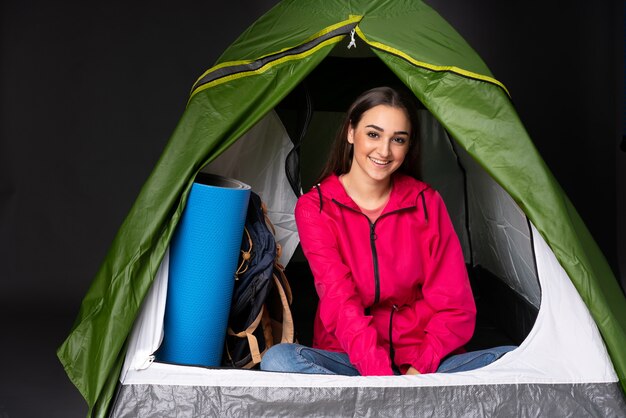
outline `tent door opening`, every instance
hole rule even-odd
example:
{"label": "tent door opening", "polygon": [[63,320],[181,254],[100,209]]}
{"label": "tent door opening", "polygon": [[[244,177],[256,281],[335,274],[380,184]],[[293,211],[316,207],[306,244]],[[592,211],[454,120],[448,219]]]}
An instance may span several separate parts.
{"label": "tent door opening", "polygon": [[[277,241],[283,249],[281,261],[291,284],[294,298],[292,308],[297,340],[303,344],[311,344],[317,298],[310,269],[300,249],[293,213],[297,197],[295,184],[300,184],[300,191],[307,191],[314,183],[327,156],[330,145],[347,107],[363,90],[380,85],[388,85],[398,89],[407,89],[378,58],[328,57],[274,109],[202,171],[234,178],[249,184],[268,206],[269,216],[276,230]],[[470,350],[510,344],[520,345],[532,329],[538,314],[541,297],[533,248],[531,228],[527,218],[511,198],[463,149],[459,147],[423,104],[419,109],[423,180],[439,191],[445,202],[462,245],[478,310],[477,327],[473,338],[465,347]],[[149,338],[130,337],[131,345],[124,370],[130,370],[132,364],[149,364],[152,354],[159,345],[167,281],[156,280],[164,274],[158,275],[151,291],[155,296],[148,295],[135,329],[150,334]],[[325,83],[332,75],[341,82]],[[159,271],[168,269],[165,261]]]}
{"label": "tent door opening", "polygon": [[[533,253],[530,227],[526,217],[511,198],[464,150],[459,147],[422,103],[418,103],[420,124],[423,180],[439,191],[443,197],[462,245],[478,309],[477,329],[467,348],[472,350],[507,344],[521,344],[532,328],[538,313],[541,295]],[[293,191],[307,192],[315,183],[328,154],[329,147],[343,119],[345,111],[356,97],[367,89],[383,85],[406,91],[406,87],[378,58],[371,56],[353,58],[329,56],[274,109],[279,117],[294,145],[284,166]],[[292,285],[295,303],[292,307],[298,340],[304,344],[311,344],[313,318],[318,300],[315,292],[312,276],[306,260],[298,246],[287,266],[286,271]]]}

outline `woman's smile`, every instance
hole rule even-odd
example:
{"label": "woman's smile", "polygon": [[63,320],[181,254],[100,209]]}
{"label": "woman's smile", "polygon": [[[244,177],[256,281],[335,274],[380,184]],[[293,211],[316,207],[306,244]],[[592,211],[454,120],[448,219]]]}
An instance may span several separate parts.
{"label": "woman's smile", "polygon": [[377,165],[384,166],[385,166],[391,163],[391,161],[389,160],[384,160],[378,159],[371,157],[368,158]]}
{"label": "woman's smile", "polygon": [[348,175],[356,180],[388,183],[392,175],[402,164],[408,152],[411,125],[404,109],[383,105],[378,105],[365,112],[356,126],[350,126],[347,139],[349,143],[353,144],[353,154],[351,167]]}

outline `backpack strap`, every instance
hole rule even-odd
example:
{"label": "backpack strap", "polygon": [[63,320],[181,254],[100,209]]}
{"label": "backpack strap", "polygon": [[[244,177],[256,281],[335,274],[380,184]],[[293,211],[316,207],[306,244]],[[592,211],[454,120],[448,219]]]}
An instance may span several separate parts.
{"label": "backpack strap", "polygon": [[262,353],[260,352],[257,338],[255,337],[253,333],[257,328],[261,322],[265,310],[265,305],[263,305],[259,313],[253,322],[249,326],[249,327],[239,333],[235,333],[229,326],[228,331],[228,335],[234,336],[240,338],[247,338],[252,358],[252,361],[244,366],[244,368],[250,368],[257,364],[261,362]]}
{"label": "backpack strap", "polygon": [[[274,343],[274,334],[272,330],[273,326],[267,309],[265,303],[254,321],[243,331],[236,333],[229,326],[228,335],[240,338],[247,338],[251,355],[251,361],[242,367],[249,369],[260,363],[263,355]],[[282,324],[279,325],[281,329],[281,343],[293,343],[295,334],[293,320],[290,308],[292,297],[292,292],[285,275],[281,269],[276,269],[281,277],[280,280],[276,273],[272,276],[281,301],[282,309]],[[266,344],[265,348],[262,353],[259,348],[258,340],[253,333],[262,322],[262,327]]]}
{"label": "backpack strap", "polygon": [[[267,267],[272,268],[271,275],[272,279],[266,276],[267,280],[272,280],[268,283],[270,287],[268,292],[273,292],[272,297],[263,301],[257,315],[247,328],[240,332],[235,332],[230,326],[227,331],[228,335],[235,338],[234,342],[237,352],[238,359],[233,359],[228,341],[225,345],[225,354],[230,365],[241,368],[250,369],[259,364],[266,351],[275,344],[281,342],[293,343],[295,339],[294,325],[290,307],[293,298],[291,288],[284,272],[284,268],[279,262],[282,252],[281,245],[275,242],[276,248],[273,264]],[[252,231],[245,227],[241,254],[241,262],[237,270],[236,278],[248,270],[252,257],[252,249],[255,244],[251,236]],[[259,200],[259,205],[263,215],[265,225],[274,236],[275,230],[269,217],[266,204]],[[243,357],[239,354],[243,348]],[[262,247],[257,245],[257,251]]]}
{"label": "backpack strap", "polygon": [[244,231],[247,237],[248,243],[248,251],[241,250],[241,262],[237,269],[235,273],[235,280],[238,280],[240,275],[244,273],[248,270],[250,260],[252,255],[251,255],[253,247],[253,242],[250,234],[247,227],[244,226]]}
{"label": "backpack strap", "polygon": [[277,235],[276,234],[276,231],[274,226],[270,219],[268,214],[268,210],[266,204],[262,200],[261,205],[261,206],[264,217],[265,222],[268,227],[271,231],[273,236]]}
{"label": "backpack strap", "polygon": [[281,280],[273,273],[274,282],[279,293],[282,306],[282,332],[281,343],[294,343],[294,325],[290,307],[292,296],[291,290],[286,278],[282,270],[278,270],[281,276]]}

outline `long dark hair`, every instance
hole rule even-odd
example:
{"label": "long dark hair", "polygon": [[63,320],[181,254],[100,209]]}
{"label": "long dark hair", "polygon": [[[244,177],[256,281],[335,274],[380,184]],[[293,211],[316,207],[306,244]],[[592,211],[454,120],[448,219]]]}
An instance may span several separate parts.
{"label": "long dark hair", "polygon": [[362,93],[350,106],[334,140],[327,162],[318,178],[317,183],[332,174],[340,175],[348,173],[351,167],[353,155],[353,146],[347,140],[347,135],[350,127],[356,127],[360,121],[364,113],[375,106],[384,105],[404,110],[411,125],[409,140],[409,150],[401,166],[398,171],[418,179],[421,175],[419,156],[420,143],[419,124],[417,117],[417,109],[414,97],[389,87],[377,87]]}

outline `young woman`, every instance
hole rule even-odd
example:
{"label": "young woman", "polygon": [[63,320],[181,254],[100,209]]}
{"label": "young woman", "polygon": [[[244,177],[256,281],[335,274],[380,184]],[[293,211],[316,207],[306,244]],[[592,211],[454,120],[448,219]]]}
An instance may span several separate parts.
{"label": "young woman", "polygon": [[269,349],[262,360],[261,370],[351,375],[377,375],[412,374],[466,370],[487,365],[512,347],[505,347],[447,357],[464,346],[474,332],[476,310],[460,245],[440,195],[426,184],[417,179],[419,144],[417,113],[411,99],[388,87],[381,87],[364,92],[349,108],[344,124],[337,137],[320,183],[298,200],[295,214],[302,247],[311,268],[320,300],[315,319],[313,348],[292,344],[280,344]]}

